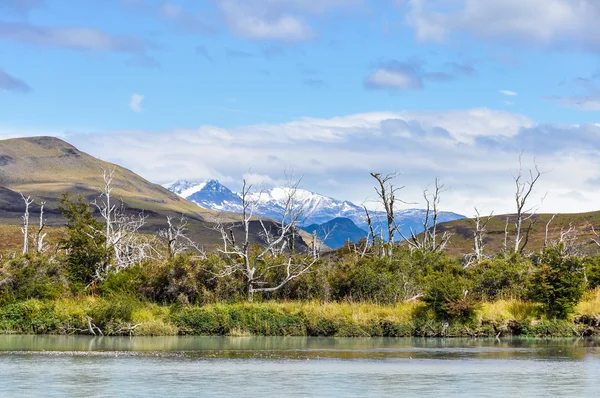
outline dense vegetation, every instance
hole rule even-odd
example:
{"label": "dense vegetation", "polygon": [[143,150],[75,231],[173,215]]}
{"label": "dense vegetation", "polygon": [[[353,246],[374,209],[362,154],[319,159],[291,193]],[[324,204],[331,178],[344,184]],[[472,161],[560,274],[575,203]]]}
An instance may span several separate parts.
{"label": "dense vegetation", "polygon": [[[223,273],[231,259],[217,251],[202,255],[192,250],[147,259],[121,270],[99,275],[96,271],[112,261],[110,249],[97,231],[102,228],[86,202],[65,196],[60,207],[67,221],[64,233],[56,249],[40,253],[4,255],[0,263],[0,331],[23,333],[166,334],[231,334],[347,336],[480,336],[519,335],[559,336],[597,333],[600,319],[600,257],[578,257],[570,254],[562,242],[526,257],[516,254],[501,253],[466,265],[461,259],[448,257],[443,251],[412,250],[406,247],[394,246],[391,257],[382,255],[377,244],[365,250],[365,242],[329,253],[316,261],[309,272],[291,280],[278,290],[256,294],[254,303],[247,303],[248,280],[238,272]],[[283,261],[276,255],[258,258],[263,264],[263,280],[266,284],[282,279],[283,268],[272,265]],[[157,240],[153,242],[157,253],[168,253],[168,243]],[[288,254],[292,260],[302,262],[308,254]],[[262,249],[254,246],[248,253],[259,253]]]}
{"label": "dense vegetation", "polygon": [[[262,222],[264,245],[251,245],[247,239],[240,244],[231,231],[223,228],[224,248],[206,253],[185,236],[186,224],[183,218],[178,225],[169,217],[167,228],[154,236],[143,235],[136,229],[143,220],[120,213],[110,200],[110,187],[107,181],[100,219],[86,200],[62,195],[59,209],[66,222],[54,247],[44,246],[42,229],[34,236],[35,248],[19,254],[6,252],[0,259],[0,330],[9,333],[39,333],[136,334],[141,335],[184,334],[362,336],[491,336],[514,335],[561,336],[598,334],[600,330],[600,257],[578,256],[572,240],[566,239],[548,244],[541,250],[525,255],[523,250],[503,250],[491,256],[479,251],[477,257],[460,258],[447,256],[434,232],[428,231],[404,245],[393,245],[373,238],[321,255],[316,246],[296,248],[293,230],[285,226],[271,231]],[[244,213],[243,223],[247,229],[251,219]]]}

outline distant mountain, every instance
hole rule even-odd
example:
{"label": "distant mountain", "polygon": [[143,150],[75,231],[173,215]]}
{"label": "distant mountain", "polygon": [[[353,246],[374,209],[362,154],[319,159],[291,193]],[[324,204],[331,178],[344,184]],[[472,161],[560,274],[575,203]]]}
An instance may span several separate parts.
{"label": "distant mountain", "polygon": [[[296,189],[296,200],[305,208],[307,216],[300,225],[309,226],[313,224],[320,225],[337,218],[346,218],[350,220],[360,229],[367,231],[368,227],[365,212],[363,208],[351,202],[339,200],[302,189]],[[211,180],[203,182],[192,182],[180,180],[173,183],[165,185],[166,188],[206,209],[231,212],[241,212],[241,198],[216,180]],[[249,199],[256,202],[254,214],[258,216],[280,219],[288,193],[288,188],[277,187],[258,193],[253,193]],[[423,223],[426,212],[420,208],[397,211],[395,218],[403,234],[409,236],[411,228],[415,233],[423,232]],[[385,212],[379,211],[371,211],[370,213],[375,230],[381,228],[386,222]],[[438,217],[439,223],[466,218],[462,215],[450,212],[440,212]]]}
{"label": "distant mountain", "polygon": [[242,211],[242,199],[225,186],[221,184],[216,180],[210,180],[202,182],[192,182],[181,180],[165,185],[165,188],[190,201],[206,209],[224,212],[231,212],[238,213]]}
{"label": "distant mountain", "polygon": [[359,228],[351,219],[340,217],[339,217],[322,224],[312,224],[302,229],[312,234],[316,230],[317,237],[327,246],[334,249],[344,246],[348,240],[357,243],[360,239],[365,238],[368,234],[368,232]]}

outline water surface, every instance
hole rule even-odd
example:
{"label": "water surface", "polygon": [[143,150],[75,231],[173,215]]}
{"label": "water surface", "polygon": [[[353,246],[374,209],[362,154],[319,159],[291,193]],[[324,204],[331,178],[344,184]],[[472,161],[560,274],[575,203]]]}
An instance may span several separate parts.
{"label": "water surface", "polygon": [[130,396],[357,396],[550,396],[548,395],[600,397],[600,340],[589,339],[523,340],[449,339],[225,337],[174,337],[96,338],[81,336],[0,336],[0,396],[83,396],[87,397]]}

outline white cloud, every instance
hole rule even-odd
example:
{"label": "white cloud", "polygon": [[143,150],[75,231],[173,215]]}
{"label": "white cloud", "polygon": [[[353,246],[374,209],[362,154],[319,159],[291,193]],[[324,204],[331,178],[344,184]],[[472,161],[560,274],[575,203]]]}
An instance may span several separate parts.
{"label": "white cloud", "polygon": [[557,101],[561,106],[574,109],[585,111],[600,111],[600,95],[591,95],[589,96],[577,96],[563,97],[549,98],[550,100]]}
{"label": "white cloud", "polygon": [[367,76],[365,82],[366,88],[377,89],[408,90],[419,89],[423,87],[422,79],[419,76],[408,69],[405,70],[383,67]]}
{"label": "white cloud", "polygon": [[509,40],[521,43],[526,42],[541,45],[550,45],[563,46],[570,49],[600,49],[600,26],[596,22],[600,17],[600,2],[595,0],[471,0],[410,0],[407,22],[415,28],[417,39],[421,41],[444,41],[454,33],[467,33],[482,39]]}
{"label": "white cloud", "polygon": [[331,10],[359,6],[367,2],[363,0],[284,0],[216,0],[222,12],[228,27],[238,36],[254,40],[275,40],[289,42],[299,42],[313,39],[319,35],[312,26],[310,22],[311,17],[319,16]]}
{"label": "white cloud", "polygon": [[137,113],[142,112],[142,101],[144,100],[144,96],[139,94],[133,94],[130,98],[129,107],[132,111]]}
{"label": "white cloud", "polygon": [[316,31],[300,17],[287,14],[279,13],[275,15],[267,15],[264,8],[258,8],[246,2],[242,2],[235,0],[222,0],[220,4],[227,23],[230,29],[239,36],[251,39],[262,40],[279,40],[293,42],[310,40],[316,36]]}
{"label": "white cloud", "polygon": [[506,96],[517,96],[518,94],[518,93],[513,91],[507,90],[499,90],[500,93]]}
{"label": "white cloud", "polygon": [[[179,178],[196,179],[216,178],[238,191],[244,176],[256,184],[276,185],[283,179],[285,170],[293,169],[296,176],[303,176],[302,187],[323,194],[360,203],[368,199],[374,199],[373,183],[369,171],[402,171],[397,184],[406,186],[401,193],[402,199],[422,205],[422,190],[438,176],[449,189],[442,198],[442,208],[470,215],[475,204],[483,211],[493,210],[497,213],[513,211],[514,183],[510,174],[518,165],[518,156],[522,149],[526,153],[526,166],[536,157],[544,170],[553,170],[541,179],[539,189],[532,197],[532,203],[548,191],[542,212],[595,210],[596,202],[593,198],[600,196],[600,184],[589,183],[600,179],[600,127],[595,125],[538,125],[524,115],[481,108],[440,112],[376,112],[350,115],[326,119],[306,118],[285,123],[241,126],[225,129],[213,126],[159,131],[118,131],[71,135],[68,140],[86,152],[129,168],[154,182],[165,183]],[[582,197],[573,197],[569,192],[579,192]],[[329,180],[338,181],[334,187]]]}

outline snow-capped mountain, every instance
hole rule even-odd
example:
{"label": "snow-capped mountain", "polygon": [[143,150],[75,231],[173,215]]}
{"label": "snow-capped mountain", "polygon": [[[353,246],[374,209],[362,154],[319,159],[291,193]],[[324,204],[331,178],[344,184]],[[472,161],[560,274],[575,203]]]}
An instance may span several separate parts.
{"label": "snow-capped mountain", "polygon": [[166,188],[180,196],[204,208],[224,212],[242,212],[242,199],[236,194],[216,180],[210,180],[202,182],[192,182],[183,180],[179,180],[164,186]]}
{"label": "snow-capped mountain", "polygon": [[[298,188],[295,193],[296,204],[302,206],[306,215],[302,221],[302,225],[323,224],[336,218],[348,218],[364,231],[368,229],[365,212],[363,208],[351,202],[339,200]],[[200,182],[192,182],[181,180],[165,185],[167,189],[204,208],[220,211],[235,212],[242,212],[242,201],[240,196],[215,180]],[[289,188],[274,188],[260,192],[254,192],[247,198],[255,203],[254,215],[271,218],[276,220],[281,219],[282,213],[289,195]],[[396,212],[396,221],[404,235],[409,236],[411,228],[416,233],[423,232],[424,209],[408,209]],[[386,223],[386,216],[384,211],[369,211],[375,228]],[[439,223],[464,218],[462,215],[450,212],[440,212],[438,217]]]}

